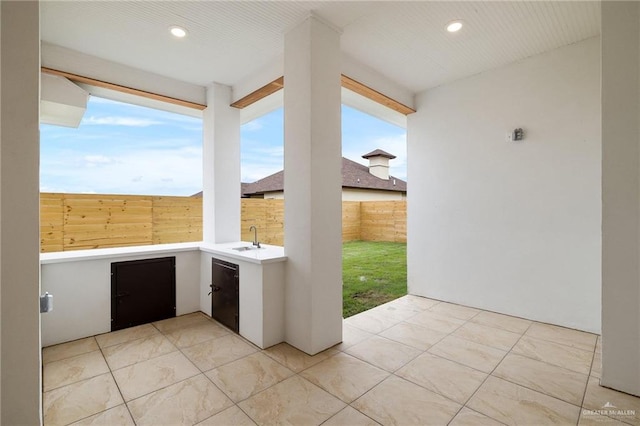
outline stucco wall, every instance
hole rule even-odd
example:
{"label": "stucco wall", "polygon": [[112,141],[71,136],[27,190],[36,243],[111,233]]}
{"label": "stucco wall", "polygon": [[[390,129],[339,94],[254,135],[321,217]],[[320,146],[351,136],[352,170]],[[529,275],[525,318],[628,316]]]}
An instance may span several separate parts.
{"label": "stucco wall", "polygon": [[[411,293],[594,332],[600,332],[601,284],[601,226],[600,39],[594,38],[424,92],[417,97],[417,113],[409,116],[408,143],[409,177],[412,187],[408,208],[408,286]],[[517,142],[506,141],[506,133],[519,126],[525,130],[525,140]]]}

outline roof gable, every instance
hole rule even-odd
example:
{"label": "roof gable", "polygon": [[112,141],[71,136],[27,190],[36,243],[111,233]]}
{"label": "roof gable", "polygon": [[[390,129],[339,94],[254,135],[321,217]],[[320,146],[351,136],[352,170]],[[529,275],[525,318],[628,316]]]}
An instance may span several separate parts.
{"label": "roof gable", "polygon": [[[400,192],[407,192],[407,184],[404,180],[391,176],[387,180],[379,178],[369,173],[368,167],[356,162],[343,157],[342,160],[342,188],[354,188],[374,190],[380,190]],[[242,195],[250,195],[284,191],[284,171],[280,171],[271,175],[252,183],[243,184],[243,190]],[[384,153],[385,151],[377,150],[372,152],[380,151]]]}

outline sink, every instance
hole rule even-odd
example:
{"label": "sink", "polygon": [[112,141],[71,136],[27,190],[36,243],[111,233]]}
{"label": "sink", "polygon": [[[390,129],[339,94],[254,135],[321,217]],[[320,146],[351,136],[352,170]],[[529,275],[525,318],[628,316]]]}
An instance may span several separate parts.
{"label": "sink", "polygon": [[248,246],[243,246],[239,247],[235,247],[231,249],[237,251],[241,252],[245,251],[262,249],[262,247]]}

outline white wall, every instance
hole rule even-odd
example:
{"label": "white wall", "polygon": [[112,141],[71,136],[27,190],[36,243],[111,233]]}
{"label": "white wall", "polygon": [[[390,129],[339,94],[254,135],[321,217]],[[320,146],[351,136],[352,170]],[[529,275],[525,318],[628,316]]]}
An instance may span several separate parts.
{"label": "white wall", "polygon": [[197,248],[192,251],[185,252],[123,256],[56,263],[44,263],[41,268],[43,292],[47,291],[54,296],[54,310],[42,316],[42,346],[47,346],[111,331],[111,263],[115,262],[172,256],[176,256],[176,316],[198,311],[200,307],[200,253]]}
{"label": "white wall", "polygon": [[638,268],[640,249],[639,235],[640,203],[640,131],[638,118],[640,114],[639,84],[640,32],[640,5],[636,2],[602,2],[602,113],[603,168],[602,179],[603,202],[602,299],[603,362],[601,384],[640,396],[640,272]]}
{"label": "white wall", "polygon": [[[594,38],[421,93],[416,100],[418,112],[408,118],[408,181],[412,184],[408,204],[408,284],[410,293],[594,332],[600,331],[601,237],[600,39]],[[525,140],[518,142],[506,142],[506,132],[518,127],[525,128]]]}
{"label": "white wall", "polygon": [[40,350],[39,277],[39,96],[40,57],[39,24],[39,3],[31,1],[18,2],[1,1],[1,58],[0,102],[2,113],[0,124],[0,249],[1,331],[1,410],[0,425],[36,425],[41,423],[41,371]]}

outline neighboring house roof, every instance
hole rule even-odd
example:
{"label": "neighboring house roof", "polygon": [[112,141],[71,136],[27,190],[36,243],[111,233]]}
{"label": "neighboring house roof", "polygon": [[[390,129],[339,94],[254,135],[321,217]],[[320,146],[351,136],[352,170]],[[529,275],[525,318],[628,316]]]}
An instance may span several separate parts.
{"label": "neighboring house roof", "polygon": [[[407,191],[407,184],[404,180],[391,176],[387,180],[376,177],[370,173],[368,167],[343,157],[342,160],[342,176],[343,180],[342,187],[351,188],[405,192]],[[280,171],[253,183],[243,184],[242,196],[246,196],[274,192],[284,191],[284,171]],[[390,159],[396,157],[377,149],[374,153],[378,151],[384,153],[374,155],[388,155]]]}

